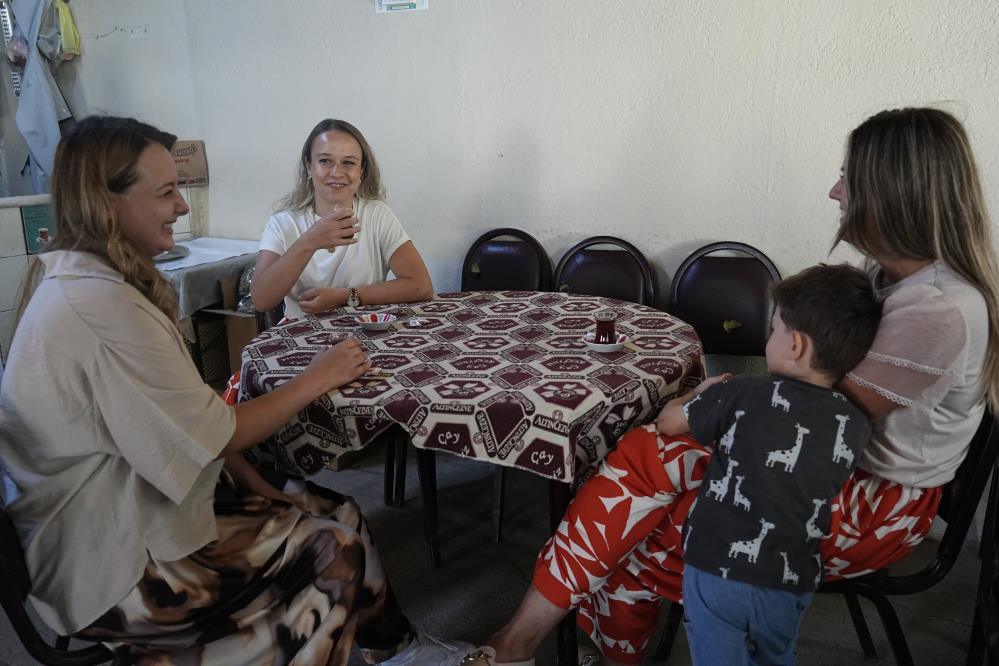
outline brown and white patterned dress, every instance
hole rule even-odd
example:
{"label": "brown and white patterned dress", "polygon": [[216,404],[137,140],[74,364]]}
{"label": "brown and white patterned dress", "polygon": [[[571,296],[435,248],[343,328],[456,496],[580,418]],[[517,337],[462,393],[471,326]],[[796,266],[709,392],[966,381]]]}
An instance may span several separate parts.
{"label": "brown and white patterned dress", "polygon": [[122,664],[247,664],[346,665],[352,645],[356,643],[370,664],[390,657],[409,642],[410,628],[388,585],[364,517],[352,499],[310,483],[293,480],[284,483],[284,491],[296,502],[293,506],[237,490],[220,480],[214,503],[220,539],[175,562],[150,561],[139,584],[119,603],[78,635],[109,644]]}

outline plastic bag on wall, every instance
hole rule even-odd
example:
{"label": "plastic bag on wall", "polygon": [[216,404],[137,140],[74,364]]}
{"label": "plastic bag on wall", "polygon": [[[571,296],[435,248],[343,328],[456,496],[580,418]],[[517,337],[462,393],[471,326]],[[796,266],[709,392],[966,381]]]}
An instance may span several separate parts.
{"label": "plastic bag on wall", "polygon": [[36,45],[40,54],[50,63],[54,66],[62,63],[62,42],[58,12],[52,2],[49,0],[42,13],[36,40]]}
{"label": "plastic bag on wall", "polygon": [[39,51],[53,67],[80,54],[80,38],[68,6],[64,0],[51,0],[45,7],[42,15],[36,42]]}
{"label": "plastic bag on wall", "polygon": [[76,26],[69,7],[65,0],[54,0],[54,6],[58,13],[60,26],[62,57],[63,60],[69,60],[76,56],[81,55],[81,42],[79,33]]}
{"label": "plastic bag on wall", "polygon": [[15,67],[23,69],[27,60],[28,52],[28,46],[27,41],[18,28],[15,26],[11,40],[7,46],[6,53],[8,61]]}

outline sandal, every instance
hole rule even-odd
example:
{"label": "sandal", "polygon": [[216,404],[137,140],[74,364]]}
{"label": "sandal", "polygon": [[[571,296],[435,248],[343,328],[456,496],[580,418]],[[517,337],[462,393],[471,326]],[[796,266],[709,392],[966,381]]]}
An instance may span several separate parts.
{"label": "sandal", "polygon": [[512,662],[495,662],[496,652],[492,647],[487,646],[483,646],[470,653],[465,656],[458,662],[458,666],[535,666],[535,658],[524,661]]}

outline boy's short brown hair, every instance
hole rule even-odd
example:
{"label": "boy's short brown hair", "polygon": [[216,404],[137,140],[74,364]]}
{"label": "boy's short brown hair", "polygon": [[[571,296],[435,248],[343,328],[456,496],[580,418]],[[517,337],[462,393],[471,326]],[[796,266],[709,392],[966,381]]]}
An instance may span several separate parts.
{"label": "boy's short brown hair", "polygon": [[881,304],[876,297],[870,277],[857,268],[845,264],[837,265],[820,264],[804,270],[774,286],[772,292],[775,306],[780,309],[781,318],[788,328],[807,335],[814,345],[813,368],[839,380],[862,361],[873,341],[881,318]]}

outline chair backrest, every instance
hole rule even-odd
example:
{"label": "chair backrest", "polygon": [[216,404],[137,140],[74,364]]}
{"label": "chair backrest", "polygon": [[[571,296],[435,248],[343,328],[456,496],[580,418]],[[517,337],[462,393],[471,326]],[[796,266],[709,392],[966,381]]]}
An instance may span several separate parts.
{"label": "chair backrest", "polygon": [[257,334],[261,333],[274,326],[283,319],[285,307],[283,299],[278,305],[271,309],[266,311],[258,311],[255,313],[257,326]]}
{"label": "chair backrest", "polygon": [[535,291],[550,291],[552,278],[551,261],[547,252],[535,238],[526,232],[513,228],[498,228],[485,233],[474,242],[466,254],[462,267],[461,291],[497,291],[512,290]]}
{"label": "chair backrest", "polygon": [[25,604],[30,588],[30,580],[19,538],[8,516],[0,509],[0,602],[21,642],[34,659],[49,666],[88,666],[109,662],[113,655],[101,645],[95,645],[79,650],[59,650],[48,645],[40,635],[26,611]]}
{"label": "chair backrest", "polygon": [[[691,253],[681,264],[672,280],[668,311],[692,326],[700,337],[705,353],[747,356],[764,356],[773,308],[770,292],[771,285],[781,280],[780,273],[770,259],[756,248],[744,243],[727,241],[708,244]],[[737,251],[743,256],[709,256],[720,251]]]}
{"label": "chair backrest", "polygon": [[[655,274],[644,255],[633,245],[622,239],[610,236],[596,236],[584,240],[574,246],[562,257],[555,271],[555,284],[558,291],[606,297],[643,304],[651,307],[655,305],[656,287]],[[591,249],[596,245],[612,245],[619,249]]]}
{"label": "chair backrest", "polygon": [[991,474],[999,457],[999,432],[991,410],[986,408],[979,426],[973,438],[965,459],[958,469],[954,478],[945,486],[937,515],[947,523],[946,528],[940,543],[936,560],[926,575],[941,578],[950,570],[960,553]]}

